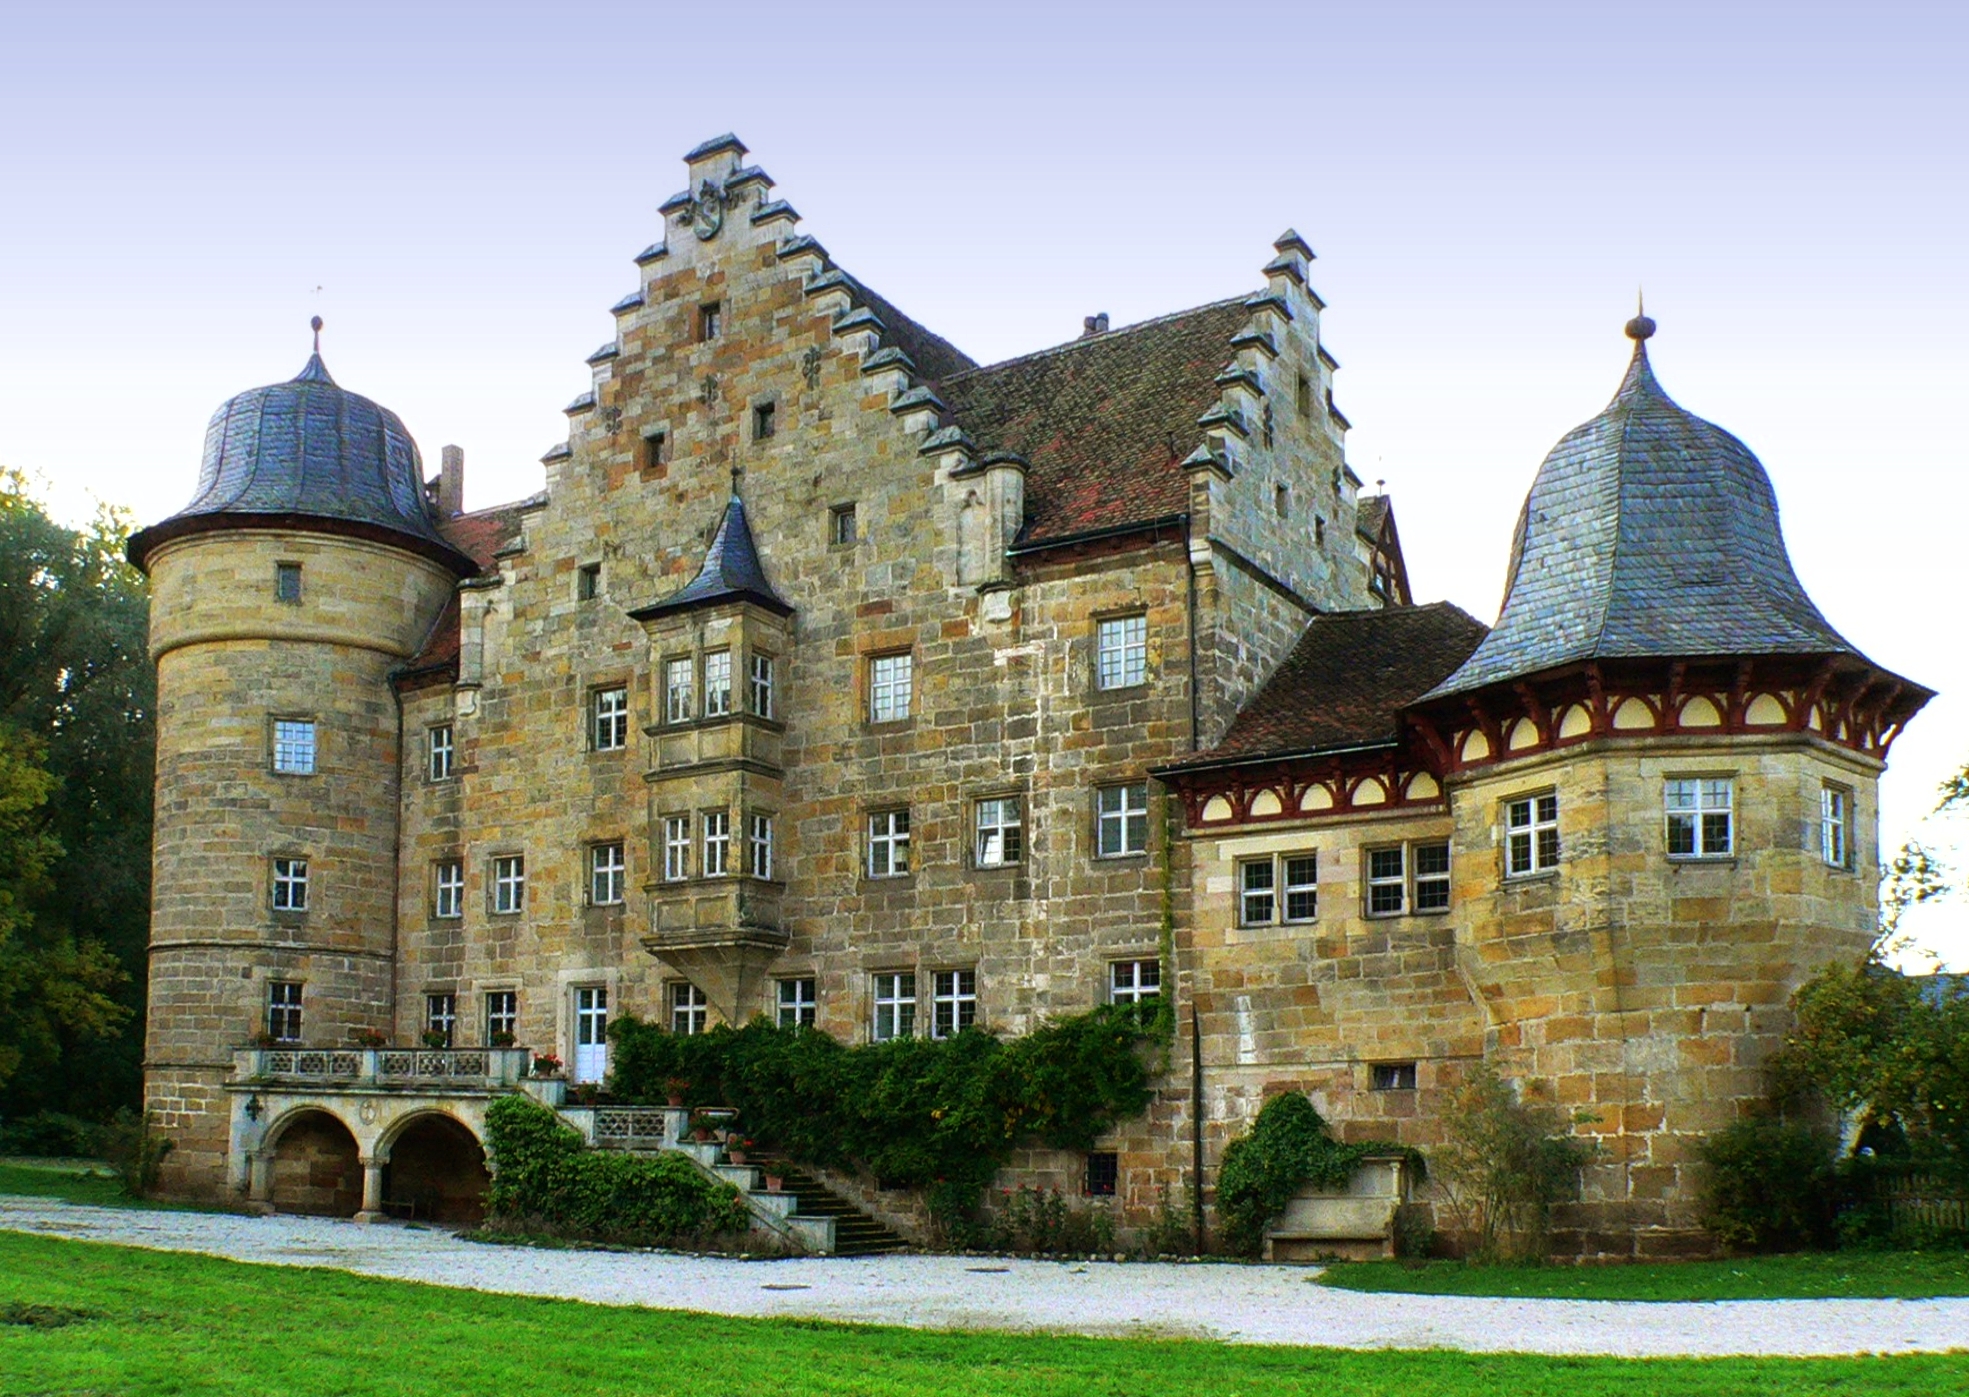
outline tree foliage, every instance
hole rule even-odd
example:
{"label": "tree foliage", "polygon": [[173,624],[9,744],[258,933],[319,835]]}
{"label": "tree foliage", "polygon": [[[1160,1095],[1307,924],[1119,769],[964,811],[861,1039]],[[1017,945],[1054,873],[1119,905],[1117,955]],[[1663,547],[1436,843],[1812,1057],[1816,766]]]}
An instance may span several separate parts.
{"label": "tree foliage", "polygon": [[18,472],[0,470],[0,745],[9,812],[0,863],[11,904],[0,946],[0,1113],[13,1118],[52,1108],[100,1118],[139,1097],[141,1014],[148,925],[155,681],[146,650],[148,603],[144,579],[122,558],[129,520],[105,509],[86,530],[70,530],[49,519]]}
{"label": "tree foliage", "polygon": [[1455,1226],[1467,1238],[1472,1258],[1481,1261],[1542,1259],[1548,1242],[1552,1206],[1576,1195],[1581,1170],[1599,1154],[1595,1144],[1573,1136],[1563,1115],[1551,1104],[1526,1100],[1487,1063],[1473,1070],[1456,1093],[1445,1116],[1446,1141],[1432,1153],[1432,1172],[1442,1185]]}

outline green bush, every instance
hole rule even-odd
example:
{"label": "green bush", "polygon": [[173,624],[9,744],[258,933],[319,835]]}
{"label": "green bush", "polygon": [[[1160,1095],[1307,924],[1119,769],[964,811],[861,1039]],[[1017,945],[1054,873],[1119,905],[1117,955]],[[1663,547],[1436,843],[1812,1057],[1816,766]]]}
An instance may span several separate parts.
{"label": "green bush", "polygon": [[1105,1008],[1047,1025],[1010,1042],[973,1030],[940,1040],[908,1038],[850,1047],[812,1029],[782,1029],[760,1020],[737,1030],[721,1026],[704,1035],[678,1036],[628,1016],[612,1024],[612,1091],[627,1101],[662,1103],[670,1079],[687,1079],[692,1103],[736,1107],[750,1137],[801,1162],[823,1167],[858,1167],[890,1186],[923,1189],[933,1215],[952,1241],[970,1240],[980,1198],[1015,1146],[1029,1140],[1057,1149],[1087,1150],[1117,1123],[1144,1111],[1151,1095],[1144,1050],[1155,1042],[1156,1024],[1121,1008]]}
{"label": "green bush", "polygon": [[100,1149],[102,1126],[75,1116],[49,1111],[0,1122],[0,1156],[47,1157],[96,1157]]}
{"label": "green bush", "polygon": [[1334,1140],[1308,1096],[1294,1092],[1273,1097],[1262,1108],[1250,1131],[1227,1146],[1218,1174],[1217,1205],[1225,1245],[1236,1252],[1255,1255],[1262,1250],[1265,1229],[1304,1184],[1327,1189],[1344,1187],[1363,1158],[1373,1153],[1405,1153],[1419,1167],[1420,1157],[1403,1147],[1380,1142],[1344,1144]]}
{"label": "green bush", "polygon": [[147,1199],[155,1190],[163,1161],[175,1147],[175,1141],[153,1130],[154,1113],[140,1114],[126,1107],[118,1111],[112,1121],[100,1128],[97,1138],[100,1154],[116,1174],[126,1197]]}
{"label": "green bush", "polygon": [[577,1132],[559,1122],[556,1113],[520,1095],[496,1100],[487,1110],[487,1140],[495,1174],[487,1198],[488,1225],[495,1229],[535,1230],[624,1244],[662,1246],[689,1245],[749,1229],[750,1215],[735,1187],[710,1180],[680,1154],[644,1155],[588,1150]]}
{"label": "green bush", "polygon": [[1517,1091],[1486,1064],[1472,1070],[1444,1115],[1446,1141],[1432,1156],[1432,1170],[1443,1185],[1450,1212],[1477,1262],[1542,1259],[1547,1251],[1551,1207],[1577,1193],[1581,1169],[1599,1155],[1597,1144],[1573,1137],[1564,1116],[1551,1104],[1521,1099]]}
{"label": "green bush", "polygon": [[1702,1141],[1698,1153],[1707,1167],[1703,1196],[1707,1227],[1726,1246],[1745,1251],[1782,1251],[1822,1245],[1829,1239],[1837,1200],[1834,1167],[1835,1141],[1828,1133],[1771,1116],[1744,1119]]}

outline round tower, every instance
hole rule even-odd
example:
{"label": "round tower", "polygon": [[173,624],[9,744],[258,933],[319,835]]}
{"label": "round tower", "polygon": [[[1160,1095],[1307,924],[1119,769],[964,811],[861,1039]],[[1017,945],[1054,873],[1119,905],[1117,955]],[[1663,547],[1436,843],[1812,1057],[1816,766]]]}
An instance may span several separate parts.
{"label": "round tower", "polygon": [[151,580],[150,651],[158,669],[156,815],[145,1104],[177,1146],[166,1165],[173,1191],[216,1193],[225,1178],[233,1051],[260,1042],[346,1046],[352,1032],[391,1024],[400,728],[389,675],[417,650],[459,578],[477,569],[440,535],[426,500],[418,450],[397,415],[336,385],[320,360],[318,317],[315,352],[293,380],[244,392],[221,406],[208,427],[197,493],[184,511],[131,537],[128,556]]}

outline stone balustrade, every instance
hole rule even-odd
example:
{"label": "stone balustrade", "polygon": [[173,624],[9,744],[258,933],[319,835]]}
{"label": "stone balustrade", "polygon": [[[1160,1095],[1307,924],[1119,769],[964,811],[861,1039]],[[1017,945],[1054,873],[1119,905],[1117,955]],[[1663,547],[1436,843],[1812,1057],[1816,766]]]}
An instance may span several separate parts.
{"label": "stone balustrade", "polygon": [[526,1077],[533,1059],[528,1048],[316,1048],[298,1047],[248,1047],[233,1052],[236,1082],[281,1082],[358,1087],[414,1087],[426,1090],[447,1085],[480,1090],[513,1087]]}

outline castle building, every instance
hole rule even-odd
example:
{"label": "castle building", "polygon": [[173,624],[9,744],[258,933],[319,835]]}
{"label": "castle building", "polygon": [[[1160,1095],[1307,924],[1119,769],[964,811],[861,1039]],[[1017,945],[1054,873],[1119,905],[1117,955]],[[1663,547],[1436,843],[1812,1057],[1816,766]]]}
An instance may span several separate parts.
{"label": "castle building", "polygon": [[1865,951],[1874,921],[1874,784],[1893,736],[1929,694],[1870,663],[1822,620],[1789,569],[1765,472],[1736,439],[1674,406],[1652,378],[1639,318],[1633,364],[1613,403],[1548,456],[1527,499],[1498,626],[1412,599],[1391,507],[1349,471],[1306,241],[1287,231],[1250,292],[1127,328],[1093,316],[1068,344],[982,367],[838,266],[733,136],[699,145],[648,249],[534,498],[465,514],[461,455],[449,447],[433,481],[395,416],[332,382],[318,351],[296,379],[235,397],[213,418],[194,502],[129,545],[152,580],[160,714],[147,1103],[175,1140],[172,1185],[296,1208],[374,1214],[411,1187],[456,1201],[482,1179],[482,1109],[548,1053],[580,1084],[606,1079],[609,1020],[630,1012],[688,1033],[761,1015],[859,1041],[983,1028],[1008,1034],[1105,1002],[1174,996],[1184,1069],[1096,1157],[1021,1156],[1016,1177],[1115,1194],[1125,1224],[1197,1182],[1270,1091],[1308,1090],[1343,1132],[1434,1142],[1446,1093],[1478,1061],[1587,1112],[1607,1147],[1572,1221],[1582,1251],[1687,1245],[1694,1223],[1690,1144],[1753,1100],[1791,988],[1824,961]]}

